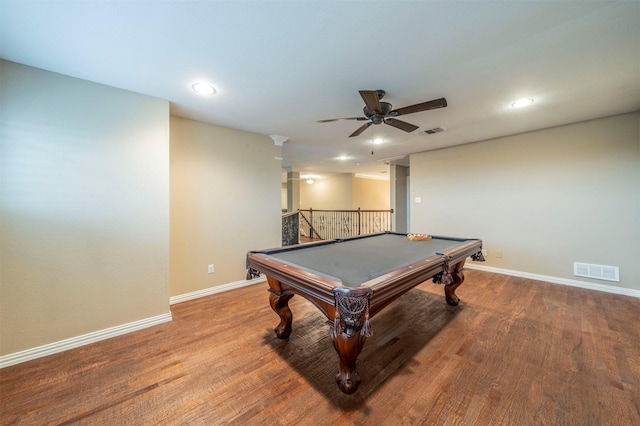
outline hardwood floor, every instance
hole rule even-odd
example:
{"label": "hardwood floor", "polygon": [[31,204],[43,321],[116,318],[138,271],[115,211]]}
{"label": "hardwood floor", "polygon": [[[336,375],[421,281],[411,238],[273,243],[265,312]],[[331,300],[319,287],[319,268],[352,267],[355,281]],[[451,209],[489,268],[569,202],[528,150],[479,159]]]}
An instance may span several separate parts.
{"label": "hardwood floor", "polygon": [[273,330],[279,319],[269,306],[266,282],[172,306],[172,322],[0,370],[1,424],[56,424],[127,425],[174,424],[205,425],[232,424],[257,425],[396,425],[400,424],[515,425],[640,425],[640,299],[563,286],[467,269],[465,282],[457,291],[463,302],[456,308],[446,305],[441,287],[427,281],[396,301],[371,320],[374,335],[369,338],[357,362],[362,380],[358,393],[347,396],[338,390],[334,378],[338,358],[330,342],[328,324],[316,308],[298,295],[289,302],[294,315],[293,332],[288,342],[277,339]]}

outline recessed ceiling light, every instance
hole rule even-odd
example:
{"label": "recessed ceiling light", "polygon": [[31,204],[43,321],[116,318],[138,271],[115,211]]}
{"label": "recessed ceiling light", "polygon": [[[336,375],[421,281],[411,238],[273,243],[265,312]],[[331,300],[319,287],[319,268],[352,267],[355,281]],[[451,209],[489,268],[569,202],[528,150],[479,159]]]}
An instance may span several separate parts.
{"label": "recessed ceiling light", "polygon": [[520,108],[525,107],[531,105],[534,101],[534,99],[528,98],[522,98],[524,99],[520,99],[512,103],[511,106],[515,108]]}
{"label": "recessed ceiling light", "polygon": [[199,82],[192,85],[193,90],[197,93],[203,95],[211,95],[216,93],[215,89],[211,84],[203,82]]}
{"label": "recessed ceiling light", "polygon": [[307,179],[306,182],[308,184],[313,184],[314,182],[314,180],[312,179]]}
{"label": "recessed ceiling light", "polygon": [[381,138],[377,138],[373,140],[373,144],[377,144],[376,145],[384,143],[384,140]]}
{"label": "recessed ceiling light", "polygon": [[338,160],[342,160],[342,161],[350,159],[349,158],[349,157],[345,155],[344,155],[337,157]]}

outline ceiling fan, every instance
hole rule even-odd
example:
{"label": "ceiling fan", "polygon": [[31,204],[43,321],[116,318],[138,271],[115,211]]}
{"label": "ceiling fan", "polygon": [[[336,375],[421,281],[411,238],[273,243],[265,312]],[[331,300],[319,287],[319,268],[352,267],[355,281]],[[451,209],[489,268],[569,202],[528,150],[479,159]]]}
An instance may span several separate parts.
{"label": "ceiling fan", "polygon": [[357,137],[373,124],[379,124],[384,123],[409,133],[415,130],[419,127],[395,118],[399,116],[428,110],[446,107],[447,103],[446,98],[441,98],[409,106],[393,110],[390,103],[381,101],[385,94],[385,90],[361,90],[359,92],[365,103],[363,110],[365,117],[360,117],[338,118],[334,119],[318,120],[317,123],[322,123],[343,120],[369,121],[357,129],[349,137]]}

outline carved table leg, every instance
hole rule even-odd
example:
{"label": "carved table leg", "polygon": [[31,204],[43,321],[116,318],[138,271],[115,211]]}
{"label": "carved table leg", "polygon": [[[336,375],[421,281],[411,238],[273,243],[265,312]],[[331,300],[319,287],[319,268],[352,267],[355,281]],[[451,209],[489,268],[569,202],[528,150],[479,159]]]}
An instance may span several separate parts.
{"label": "carved table leg", "polygon": [[455,290],[463,283],[464,279],[464,275],[462,269],[464,265],[465,261],[463,261],[455,265],[455,266],[451,272],[453,282],[444,286],[446,302],[452,306],[457,306],[459,303],[459,297],[455,294]]}
{"label": "carved table leg", "polygon": [[367,337],[372,334],[369,319],[369,305],[372,292],[371,288],[362,288],[357,290],[341,288],[334,288],[334,293],[336,304],[330,335],[333,345],[340,358],[339,367],[336,380],[341,391],[348,394],[355,392],[359,386],[360,378],[356,368],[356,361],[363,347]]}
{"label": "carved table leg", "polygon": [[336,376],[336,381],[341,391],[348,394],[354,393],[357,389],[360,382],[360,378],[356,368],[356,361],[366,341],[366,337],[362,336],[360,331],[352,335],[339,330],[337,331],[332,325],[330,335],[331,339],[340,359],[339,366],[339,370]]}
{"label": "carved table leg", "polygon": [[271,308],[280,316],[280,322],[274,330],[278,338],[283,339],[288,339],[292,330],[292,313],[288,305],[288,301],[295,295],[292,293],[277,293],[271,290],[269,297]]}

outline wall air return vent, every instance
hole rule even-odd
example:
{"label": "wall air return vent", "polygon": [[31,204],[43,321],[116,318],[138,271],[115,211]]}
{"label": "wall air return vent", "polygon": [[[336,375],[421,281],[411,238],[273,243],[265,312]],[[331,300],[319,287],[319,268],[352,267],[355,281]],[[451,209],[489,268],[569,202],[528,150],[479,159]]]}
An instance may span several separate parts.
{"label": "wall air return vent", "polygon": [[615,266],[598,265],[578,262],[574,262],[574,276],[577,276],[603,280],[619,282],[619,267]]}

